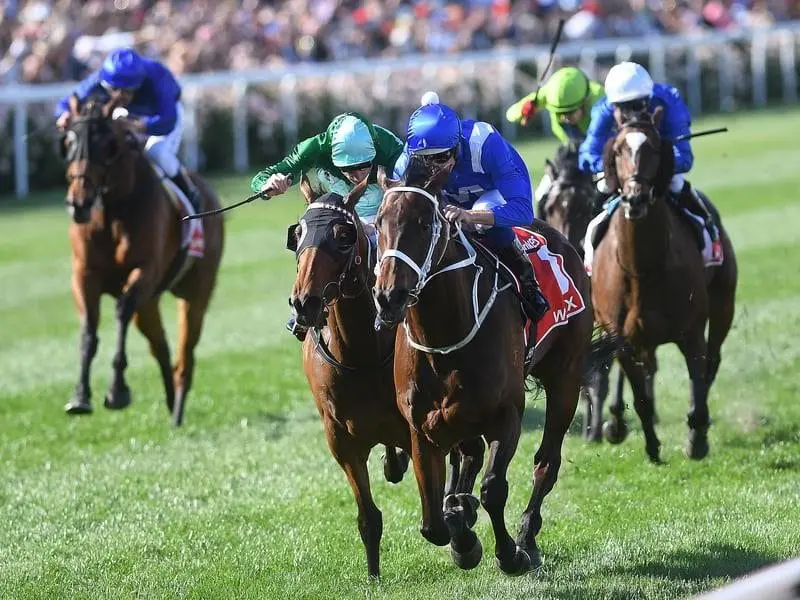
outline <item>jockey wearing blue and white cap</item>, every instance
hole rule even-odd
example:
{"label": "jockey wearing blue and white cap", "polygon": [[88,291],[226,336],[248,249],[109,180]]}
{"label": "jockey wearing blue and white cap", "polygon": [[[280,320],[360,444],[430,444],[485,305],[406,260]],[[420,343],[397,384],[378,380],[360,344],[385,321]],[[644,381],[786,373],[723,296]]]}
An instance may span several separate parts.
{"label": "jockey wearing blue and white cap", "polygon": [[451,221],[464,223],[477,227],[487,243],[520,280],[526,312],[532,320],[537,321],[547,309],[547,302],[540,291],[531,265],[511,228],[515,226],[529,226],[533,220],[533,197],[531,183],[526,165],[516,150],[488,123],[470,120],[461,120],[453,109],[440,103],[437,93],[428,92],[423,96],[422,105],[409,118],[406,146],[395,166],[394,177],[400,177],[404,173],[412,156],[420,156],[431,167],[437,169],[450,169],[450,175],[442,190],[445,216]]}
{"label": "jockey wearing blue and white cap", "polygon": [[[123,48],[114,51],[107,56],[100,69],[79,83],[73,93],[81,104],[94,94],[104,100],[116,97],[119,106],[127,109],[129,115],[126,120],[133,131],[148,136],[144,147],[150,157],[184,192],[196,210],[198,209],[199,194],[177,158],[183,130],[183,109],[180,102],[181,88],[173,74],[159,62],[141,56],[132,48]],[[61,129],[67,128],[70,120],[69,95],[60,101],[56,108],[57,126]]]}
{"label": "jockey wearing blue and white cap", "polygon": [[[620,110],[624,114],[652,113],[659,105],[663,110],[663,116],[659,128],[660,135],[666,139],[673,140],[674,174],[670,183],[670,190],[677,205],[703,218],[713,244],[718,247],[719,233],[709,210],[684,176],[693,166],[694,158],[689,139],[676,139],[690,134],[691,116],[688,107],[675,87],[664,84],[654,83],[650,75],[644,67],[634,62],[621,62],[610,69],[605,81],[606,97],[595,104],[592,110],[590,125],[585,139],[579,148],[579,166],[583,171],[595,174],[603,172],[603,151],[606,143],[616,132],[615,110]],[[605,188],[605,182],[602,178],[598,183],[598,190],[607,195],[616,191]]]}

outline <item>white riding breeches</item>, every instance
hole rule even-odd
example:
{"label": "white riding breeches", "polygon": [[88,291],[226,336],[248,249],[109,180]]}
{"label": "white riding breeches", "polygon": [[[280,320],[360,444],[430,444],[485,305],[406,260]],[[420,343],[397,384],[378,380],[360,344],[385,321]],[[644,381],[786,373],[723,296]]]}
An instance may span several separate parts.
{"label": "white riding breeches", "polygon": [[546,198],[553,184],[553,181],[549,175],[545,173],[540,180],[535,190],[534,195],[534,199],[537,206],[544,198]]}
{"label": "white riding breeches", "polygon": [[670,191],[675,194],[677,194],[681,192],[684,186],[684,182],[685,180],[683,174],[674,174],[670,182]]}
{"label": "white riding breeches", "polygon": [[159,136],[151,136],[146,140],[145,149],[148,155],[165,173],[170,178],[174,177],[178,172],[180,168],[180,161],[177,155],[180,147],[184,124],[184,115],[182,106],[179,101],[176,105],[176,119],[175,126],[172,131],[165,135]]}

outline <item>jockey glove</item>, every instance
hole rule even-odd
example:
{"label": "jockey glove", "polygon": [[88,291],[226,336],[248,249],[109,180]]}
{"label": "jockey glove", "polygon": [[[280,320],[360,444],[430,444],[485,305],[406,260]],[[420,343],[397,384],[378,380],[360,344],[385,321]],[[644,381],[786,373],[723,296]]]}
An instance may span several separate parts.
{"label": "jockey glove", "polygon": [[529,120],[533,118],[537,111],[537,106],[535,100],[527,100],[523,105],[521,111],[522,116],[521,121],[522,126],[526,126]]}

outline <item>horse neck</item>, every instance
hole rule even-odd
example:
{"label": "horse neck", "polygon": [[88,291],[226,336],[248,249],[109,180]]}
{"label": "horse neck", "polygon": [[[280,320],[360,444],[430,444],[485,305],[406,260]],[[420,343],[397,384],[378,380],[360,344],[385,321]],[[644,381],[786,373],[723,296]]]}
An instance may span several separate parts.
{"label": "horse neck", "polygon": [[617,243],[617,260],[626,272],[638,275],[643,275],[662,271],[666,264],[667,255],[669,248],[669,228],[670,224],[666,201],[660,198],[649,206],[645,216],[638,220],[628,220],[623,213],[624,209],[620,206],[615,217],[615,227]]}
{"label": "horse neck", "polygon": [[[342,357],[351,356],[384,356],[389,344],[394,338],[394,332],[375,331],[375,323],[377,312],[370,291],[371,265],[365,260],[357,267],[359,276],[365,283],[355,297],[338,299],[330,308],[327,324],[330,334],[329,346]],[[368,247],[369,241],[359,233],[359,242],[364,250]]]}
{"label": "horse neck", "polygon": [[[472,299],[474,279],[476,275],[475,267],[465,267],[435,276],[426,285],[420,293],[419,301],[409,309],[406,322],[416,342],[429,347],[444,347],[457,343],[466,336],[475,324]],[[451,240],[437,270],[464,259],[466,254],[462,247]],[[494,280],[493,274],[484,265],[484,272],[479,283],[478,292],[479,302],[487,299],[487,282]]]}

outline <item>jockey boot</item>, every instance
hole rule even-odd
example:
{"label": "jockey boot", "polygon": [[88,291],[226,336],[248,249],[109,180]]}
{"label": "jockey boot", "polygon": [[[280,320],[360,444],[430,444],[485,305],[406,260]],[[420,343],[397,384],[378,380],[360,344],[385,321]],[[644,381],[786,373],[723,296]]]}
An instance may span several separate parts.
{"label": "jockey boot", "polygon": [[514,274],[518,279],[520,283],[523,308],[528,318],[536,324],[549,308],[549,304],[540,289],[531,263],[518,240],[515,238],[513,243],[501,251],[498,255],[500,259]]}
{"label": "jockey boot", "polygon": [[195,212],[196,213],[200,212],[200,194],[190,177],[183,167],[181,167],[176,175],[172,179],[186,196]]}
{"label": "jockey boot", "polygon": [[683,187],[679,193],[674,195],[678,207],[698,216],[702,218],[704,222],[704,226],[708,232],[713,246],[719,242],[719,232],[712,215],[702,200],[688,181],[684,181]]}
{"label": "jockey boot", "polygon": [[288,320],[286,324],[286,329],[290,332],[301,342],[305,340],[308,329],[301,325],[296,322],[296,318],[293,314]]}

